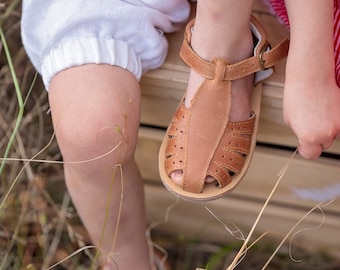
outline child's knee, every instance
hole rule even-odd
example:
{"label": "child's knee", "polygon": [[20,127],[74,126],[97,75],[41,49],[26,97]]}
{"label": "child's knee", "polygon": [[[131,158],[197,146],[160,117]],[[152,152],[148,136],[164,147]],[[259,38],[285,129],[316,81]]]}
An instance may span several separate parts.
{"label": "child's knee", "polygon": [[130,130],[124,129],[118,125],[112,124],[108,125],[104,124],[103,119],[98,120],[98,119],[94,118],[79,122],[79,119],[65,121],[57,127],[55,127],[58,141],[65,162],[82,165],[88,169],[92,167],[101,167],[110,166],[110,164],[122,164],[132,159],[134,154],[137,135],[137,130]]}

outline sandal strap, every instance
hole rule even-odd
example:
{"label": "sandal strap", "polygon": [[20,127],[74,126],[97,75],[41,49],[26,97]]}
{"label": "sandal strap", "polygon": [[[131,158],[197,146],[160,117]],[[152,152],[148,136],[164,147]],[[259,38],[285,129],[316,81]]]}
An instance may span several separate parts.
{"label": "sandal strap", "polygon": [[231,177],[235,174],[240,173],[244,165],[246,157],[249,153],[255,122],[256,115],[254,113],[251,118],[247,120],[239,122],[230,122],[227,124],[225,137],[224,135],[219,145],[216,150],[211,163],[209,167],[207,175],[214,177],[217,181],[220,188],[222,188],[229,184],[232,180]]}
{"label": "sandal strap", "polygon": [[[224,76],[224,80],[227,81],[233,80],[244,77],[262,70],[265,70],[273,67],[278,62],[284,59],[287,55],[289,47],[289,40],[285,39],[272,49],[266,39],[266,34],[262,26],[256,18],[252,16],[251,23],[253,33],[256,34],[259,40],[254,52],[254,56],[234,64],[226,64],[226,71]],[[184,35],[184,39],[180,53],[182,60],[190,67],[207,79],[212,79],[215,77],[216,63],[204,60],[204,59],[197,55],[191,46],[191,32],[194,25],[195,19],[192,19],[188,24]]]}

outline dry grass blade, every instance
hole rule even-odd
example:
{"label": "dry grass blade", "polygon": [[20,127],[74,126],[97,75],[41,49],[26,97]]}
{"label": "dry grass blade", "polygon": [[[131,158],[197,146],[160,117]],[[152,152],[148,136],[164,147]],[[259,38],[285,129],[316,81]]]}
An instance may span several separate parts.
{"label": "dry grass blade", "polygon": [[163,256],[160,262],[160,266],[165,265],[168,257],[166,250],[152,241],[151,232],[157,227],[162,224],[164,224],[168,223],[170,216],[171,212],[175,206],[179,204],[179,198],[176,198],[176,200],[172,205],[168,206],[165,212],[164,220],[162,220],[156,221],[150,224],[146,230],[146,235],[149,247],[150,260],[151,266],[155,260],[155,248],[160,251],[163,255]]}
{"label": "dry grass blade", "polygon": [[[318,209],[323,213],[322,209],[321,207],[329,204],[335,200],[332,200],[332,201],[325,203],[326,202],[322,202],[318,204],[309,211],[302,217],[300,219],[290,230],[282,240],[281,242],[272,254],[262,269],[264,269],[266,268],[277,253],[284,243],[300,223],[311,213],[317,209]],[[324,220],[324,213],[322,216],[322,219],[320,223],[316,228],[320,227],[323,224]],[[294,235],[295,235],[305,230],[309,230],[314,228],[306,228],[295,233]],[[290,256],[292,259],[291,253]]]}
{"label": "dry grass blade", "polygon": [[85,251],[86,250],[94,249],[95,250],[98,248],[94,246],[85,246],[87,247],[83,247],[78,249],[62,260],[58,262],[47,268],[46,269],[46,270],[50,270],[54,269],[54,268],[68,260],[69,260],[73,257],[80,253]]}
{"label": "dry grass blade", "polygon": [[53,255],[55,254],[59,244],[63,231],[64,225],[65,227],[65,222],[67,214],[67,208],[69,207],[70,203],[70,197],[67,192],[66,194],[65,192],[60,212],[60,217],[58,220],[56,227],[56,232],[54,235],[50,245],[48,249],[47,250],[45,258],[44,256],[44,261],[42,265],[42,269],[46,269],[51,263],[53,259]]}
{"label": "dry grass blade", "polygon": [[263,214],[273,195],[285,174],[285,173],[289,167],[290,163],[298,151],[296,149],[295,151],[291,156],[285,165],[282,169],[279,174],[279,177],[271,192],[268,196],[255,221],[248,235],[239,251],[230,265],[226,270],[231,270],[236,268],[247,249],[247,247],[254,232],[256,228],[256,227],[260,220]]}

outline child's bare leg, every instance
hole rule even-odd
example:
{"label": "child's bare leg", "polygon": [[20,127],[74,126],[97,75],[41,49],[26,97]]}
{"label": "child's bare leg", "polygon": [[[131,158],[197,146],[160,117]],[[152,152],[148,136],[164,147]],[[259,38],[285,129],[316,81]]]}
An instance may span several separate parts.
{"label": "child's bare leg", "polygon": [[289,16],[291,32],[291,41],[286,70],[286,79],[284,93],[284,116],[286,121],[297,135],[299,142],[299,152],[305,157],[310,159],[317,158],[323,150],[330,147],[335,137],[340,134],[340,118],[338,117],[340,112],[340,91],[336,84],[335,77],[333,34],[333,0],[286,0],[287,11]]}
{"label": "child's bare leg", "polygon": [[[137,269],[150,270],[147,242],[145,236],[145,220],[142,184],[139,173],[133,158],[139,125],[140,105],[140,90],[138,82],[132,74],[118,67],[106,65],[85,65],[65,70],[56,75],[51,83],[49,96],[53,120],[57,138],[65,163],[65,173],[67,186],[80,216],[90,235],[95,245],[100,246],[106,253],[113,252],[113,257],[119,269]],[[118,233],[115,239],[115,233],[120,205],[121,194],[123,194],[123,201]],[[115,173],[116,164],[122,165],[123,179],[118,168]],[[95,159],[84,163],[67,163],[81,161]],[[111,198],[109,198],[111,185],[113,183]],[[107,228],[102,238],[103,227]],[[115,245],[113,249],[111,248],[115,240]],[[111,269],[116,269],[112,264]],[[108,153],[115,148],[114,152]],[[107,209],[110,200],[109,209]]]}
{"label": "child's bare leg", "polygon": [[[254,46],[250,26],[250,19],[253,6],[253,1],[225,0],[217,0],[211,1],[197,0],[197,11],[194,29],[192,36],[191,46],[198,55],[204,59],[209,60],[218,57],[226,58],[230,63],[235,63],[250,57],[253,53]],[[253,83],[253,76],[249,76],[233,81],[232,82],[232,102],[230,118],[231,121],[241,121],[249,118],[250,114],[250,99]],[[185,105],[189,108],[193,96],[204,79],[204,78],[191,69],[188,84]],[[182,171],[176,171],[171,174],[172,179],[181,186],[182,178]],[[215,179],[208,179],[209,182]]]}

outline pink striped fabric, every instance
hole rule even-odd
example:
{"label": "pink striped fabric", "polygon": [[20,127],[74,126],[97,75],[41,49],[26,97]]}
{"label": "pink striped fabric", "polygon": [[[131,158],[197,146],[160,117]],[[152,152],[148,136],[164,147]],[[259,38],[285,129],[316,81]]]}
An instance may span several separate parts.
{"label": "pink striped fabric", "polygon": [[[340,87],[340,0],[334,0],[334,46],[335,64],[336,80],[339,87]],[[287,27],[289,30],[289,21],[286,9],[284,2],[284,0],[264,0],[269,6],[275,14],[276,14],[280,21],[284,23]]]}
{"label": "pink striped fabric", "polygon": [[338,86],[340,86],[340,0],[335,0],[334,19],[334,50],[335,52],[336,78]]}

